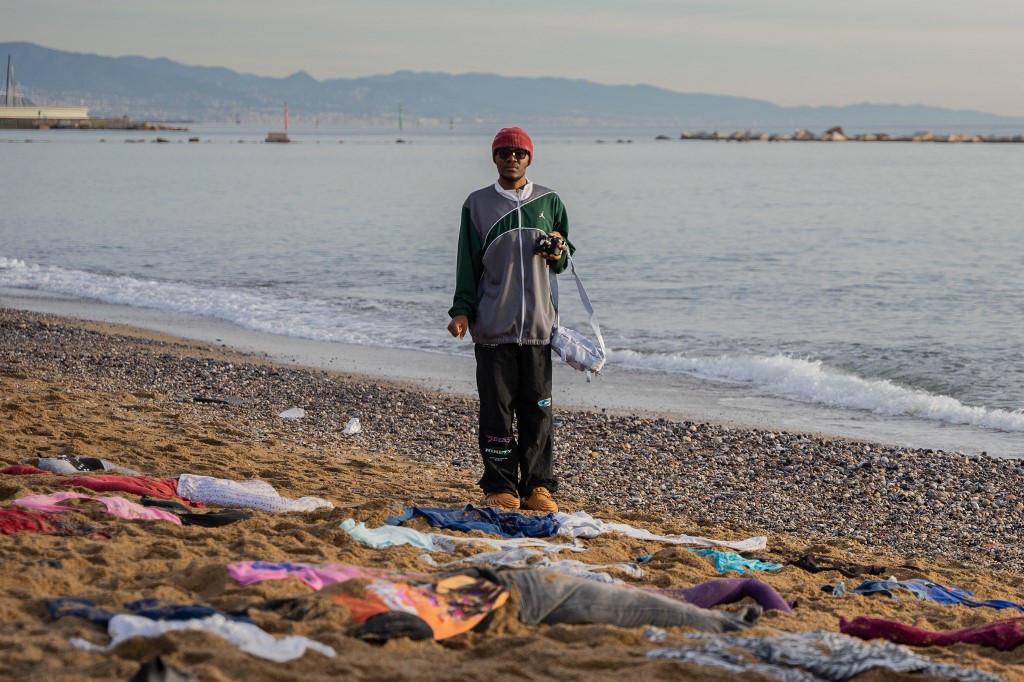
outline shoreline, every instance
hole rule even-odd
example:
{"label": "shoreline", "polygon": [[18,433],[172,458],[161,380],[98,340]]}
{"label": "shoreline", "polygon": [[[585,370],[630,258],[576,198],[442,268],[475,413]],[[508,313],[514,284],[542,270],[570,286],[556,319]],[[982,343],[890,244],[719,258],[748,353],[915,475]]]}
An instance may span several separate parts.
{"label": "shoreline", "polygon": [[[751,532],[806,532],[811,539],[844,538],[913,555],[967,561],[1024,572],[1024,460],[998,459],[985,455],[898,446],[807,431],[724,423],[706,418],[556,404],[556,461],[563,497],[586,507],[659,510],[670,516],[683,515],[705,525],[732,524],[740,518]],[[365,427],[360,442],[378,452],[408,452],[408,457],[432,466],[455,467],[476,474],[476,395],[418,380],[423,377],[367,376],[336,356],[332,367],[310,367],[283,356],[240,350],[228,343],[217,346],[112,322],[89,323],[63,316],[0,309],[0,320],[26,318],[55,331],[63,366],[100,378],[109,370],[101,364],[73,356],[67,349],[111,340],[121,354],[123,340],[210,359],[221,365],[219,386],[207,386],[206,397],[264,406],[272,398],[277,411],[300,406],[309,413],[302,426],[327,440],[336,439],[351,416],[360,418]],[[146,367],[168,385],[144,382],[132,387],[137,391],[155,390],[189,400],[204,393],[191,377],[181,377],[181,363],[161,355],[158,368]],[[282,378],[268,395],[253,393],[268,367]],[[0,339],[14,349],[25,344],[25,339]],[[787,499],[785,506],[765,507],[766,500]],[[114,369],[118,382],[131,380],[130,374]],[[929,520],[922,529],[909,510]],[[344,384],[344,396],[335,395],[337,381]],[[381,432],[367,426],[375,423],[387,426]],[[81,334],[98,340],[71,340]],[[129,366],[141,359],[127,356]],[[476,501],[472,492],[464,502]],[[364,356],[355,365],[365,367]]]}
{"label": "shoreline", "polygon": [[[890,446],[1012,458],[1024,458],[1023,435],[982,429],[974,427],[890,417],[797,402],[762,394],[751,387],[704,380],[684,375],[609,367],[589,385],[580,373],[556,361],[554,368],[553,398],[556,405],[622,416],[637,414],[653,418],[706,421],[734,428],[779,429],[866,441]],[[0,306],[79,319],[118,324],[156,332],[178,339],[197,341],[302,367],[350,373],[408,383],[414,386],[476,397],[474,364],[471,353],[451,354],[316,341],[248,330],[226,321],[146,308],[109,304],[25,290],[0,289]]]}
{"label": "shoreline", "polygon": [[[384,379],[431,390],[450,392],[469,397],[476,397],[474,362],[471,354],[444,354],[416,350],[323,342],[248,330],[232,323],[212,318],[204,318],[147,308],[123,306],[26,291],[0,290],[0,304],[16,309],[68,318],[123,326],[160,334],[167,340],[198,342],[299,367],[361,375],[369,380]],[[668,386],[633,380],[638,373],[628,370],[617,371],[618,376],[604,375],[587,384],[582,374],[555,362],[554,400],[557,404],[579,409],[590,409],[617,414],[642,413],[652,416],[705,419],[736,426],[769,426],[755,410],[736,418],[729,415],[729,409],[718,404],[719,392],[709,390],[699,381],[683,375],[674,376]]]}
{"label": "shoreline", "polygon": [[[686,628],[669,628],[665,643],[648,642],[641,630],[595,625],[528,626],[509,624],[457,638],[450,643],[392,641],[382,649],[351,638],[351,618],[321,602],[308,620],[290,621],[266,612],[257,621],[278,635],[301,634],[332,645],[342,654],[333,660],[312,654],[278,667],[236,651],[216,637],[182,633],[124,644],[111,653],[79,651],[66,644],[72,635],[103,643],[107,637],[85,619],[49,619],[43,601],[52,596],[87,596],[108,609],[147,595],[230,608],[256,600],[311,599],[308,587],[291,580],[238,588],[224,576],[224,564],[244,559],[361,565],[422,572],[421,549],[407,546],[376,550],[361,546],[337,527],[350,516],[375,526],[400,505],[460,507],[476,500],[475,400],[464,395],[332,370],[301,368],[265,356],[127,327],[0,307],[0,404],[7,427],[0,435],[4,466],[32,456],[98,456],[152,475],[170,476],[186,472],[233,479],[256,478],[270,482],[286,497],[314,495],[333,501],[335,509],[286,516],[254,511],[252,519],[218,530],[119,520],[105,539],[20,534],[0,537],[3,544],[0,643],[10,653],[0,665],[0,676],[76,679],[125,679],[153,654],[204,679],[469,679],[542,676],[569,679],[616,680],[628,675],[710,680],[736,679],[714,668],[644,659],[652,647],[687,645]],[[897,579],[924,578],[969,589],[981,599],[1024,600],[1024,469],[1019,462],[985,457],[901,449],[823,436],[558,407],[556,449],[560,507],[661,532],[729,539],[766,534],[769,546],[758,557],[772,562],[809,552],[846,562],[881,565]],[[768,611],[751,635],[837,630],[838,619],[867,614],[934,629],[970,627],[1013,616],[1016,612],[946,606],[900,597],[825,594],[823,583],[858,583],[836,572],[810,573],[788,566],[755,576],[799,604],[796,618]],[[630,562],[649,554],[639,585],[688,586],[717,577],[709,563],[686,549],[611,535],[588,541],[588,552],[567,557],[591,564]],[[1008,680],[1024,680],[1021,654],[962,644],[913,650],[932,660],[996,672]],[[2,482],[5,500],[54,489],[46,476],[6,476]],[[350,417],[360,417],[363,432],[349,437],[341,432]],[[279,413],[295,406],[307,411],[303,419],[281,419]],[[107,516],[87,511],[90,523],[111,524]]]}

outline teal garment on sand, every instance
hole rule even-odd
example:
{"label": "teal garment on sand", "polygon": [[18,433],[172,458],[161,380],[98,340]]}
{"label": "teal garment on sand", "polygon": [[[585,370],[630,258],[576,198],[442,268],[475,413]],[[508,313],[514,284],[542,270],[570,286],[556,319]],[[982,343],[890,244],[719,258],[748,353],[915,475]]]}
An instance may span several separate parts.
{"label": "teal garment on sand", "polygon": [[754,559],[747,559],[734,552],[723,552],[705,548],[695,549],[691,548],[690,551],[709,557],[713,560],[716,570],[722,573],[732,570],[741,573],[758,570],[762,571],[773,570],[783,568],[783,564],[762,561]]}

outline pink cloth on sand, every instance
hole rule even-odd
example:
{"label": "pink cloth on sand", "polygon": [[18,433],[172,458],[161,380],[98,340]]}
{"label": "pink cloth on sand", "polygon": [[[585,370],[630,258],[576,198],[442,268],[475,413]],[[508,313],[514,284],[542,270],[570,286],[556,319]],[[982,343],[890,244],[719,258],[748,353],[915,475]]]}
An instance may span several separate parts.
{"label": "pink cloth on sand", "polygon": [[261,561],[242,561],[229,564],[227,570],[230,576],[241,586],[246,586],[265,580],[278,580],[293,577],[317,591],[330,584],[361,578],[372,579],[398,575],[407,576],[415,574],[404,572],[398,572],[347,565],[329,564],[306,564],[286,562],[276,563]]}
{"label": "pink cloth on sand", "polygon": [[80,499],[98,501],[104,506],[107,513],[127,519],[164,520],[180,525],[182,521],[176,514],[160,509],[147,507],[120,497],[93,497],[83,494],[70,491],[65,491],[42,495],[31,495],[12,500],[13,504],[34,510],[58,513],[59,512],[76,511],[77,508],[59,504],[59,502],[70,499]]}

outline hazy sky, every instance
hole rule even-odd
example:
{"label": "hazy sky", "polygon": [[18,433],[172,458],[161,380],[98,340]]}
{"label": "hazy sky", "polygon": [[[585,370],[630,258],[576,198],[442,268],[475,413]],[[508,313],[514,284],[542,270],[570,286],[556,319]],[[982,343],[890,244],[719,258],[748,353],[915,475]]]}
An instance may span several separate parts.
{"label": "hazy sky", "polygon": [[1024,58],[1024,2],[997,0],[669,0],[519,0],[513,4],[474,0],[290,0],[3,0],[0,4],[0,42],[26,41],[57,49],[113,56],[165,57],[189,65],[222,66],[245,73],[281,77],[303,69],[318,80],[381,74],[402,70],[576,78],[604,84],[649,84],[681,92],[701,92],[752,97],[787,105],[844,105],[865,102],[933,105],[1024,116],[1024,88],[1018,83]]}

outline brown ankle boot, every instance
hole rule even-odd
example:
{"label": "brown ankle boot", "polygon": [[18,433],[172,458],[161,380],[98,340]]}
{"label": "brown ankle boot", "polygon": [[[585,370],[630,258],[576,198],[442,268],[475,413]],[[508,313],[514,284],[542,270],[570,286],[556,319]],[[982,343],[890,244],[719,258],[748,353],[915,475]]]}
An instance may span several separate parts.
{"label": "brown ankle boot", "polygon": [[520,509],[520,499],[514,495],[509,493],[484,491],[484,497],[481,502],[481,506],[488,507],[494,507],[504,511],[516,511]]}
{"label": "brown ankle boot", "polygon": [[558,511],[558,507],[547,488],[543,487],[538,487],[533,489],[529,496],[523,501],[522,506],[526,509],[533,511],[537,511],[553,513]]}

